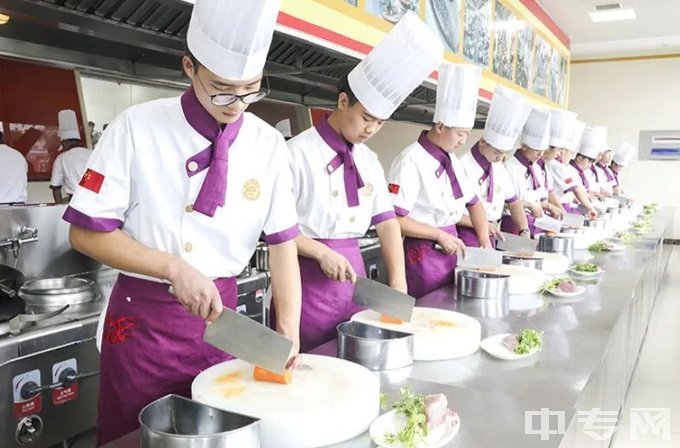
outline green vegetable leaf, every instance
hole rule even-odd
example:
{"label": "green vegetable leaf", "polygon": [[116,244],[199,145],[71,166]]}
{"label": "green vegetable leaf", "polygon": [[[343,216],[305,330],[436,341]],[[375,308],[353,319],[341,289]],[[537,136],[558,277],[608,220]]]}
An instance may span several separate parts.
{"label": "green vegetable leaf", "polygon": [[528,354],[537,349],[542,348],[542,332],[537,331],[532,329],[522,329],[518,337],[518,344],[514,351],[515,353],[523,355],[524,354]]}
{"label": "green vegetable leaf", "polygon": [[591,273],[595,273],[599,271],[601,269],[596,264],[590,263],[579,263],[572,267],[573,270],[577,272]]}
{"label": "green vegetable leaf", "polygon": [[402,400],[394,404],[393,408],[400,414],[406,417],[407,422],[404,428],[396,434],[392,433],[385,433],[384,436],[386,443],[391,444],[398,442],[402,444],[404,448],[415,448],[417,441],[427,436],[428,432],[427,419],[425,411],[425,396],[413,394],[406,388],[401,388]]}
{"label": "green vegetable leaf", "polygon": [[388,402],[387,395],[381,392],[380,395],[380,407],[383,411],[387,410],[388,406]]}
{"label": "green vegetable leaf", "polygon": [[604,241],[599,241],[588,247],[589,251],[594,252],[600,252],[604,251],[608,249],[608,244]]}
{"label": "green vegetable leaf", "polygon": [[567,277],[559,277],[561,278],[556,278],[552,280],[546,281],[542,286],[541,284],[540,291],[542,293],[546,293],[550,292],[554,290],[563,282],[569,280],[569,278]]}

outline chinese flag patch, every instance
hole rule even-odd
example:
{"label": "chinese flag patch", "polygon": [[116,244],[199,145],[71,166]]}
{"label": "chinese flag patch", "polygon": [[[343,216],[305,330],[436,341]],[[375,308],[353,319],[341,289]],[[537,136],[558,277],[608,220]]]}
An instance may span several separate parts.
{"label": "chinese flag patch", "polygon": [[99,193],[105,178],[106,177],[102,174],[91,169],[87,169],[80,182],[79,185],[95,193]]}
{"label": "chinese flag patch", "polygon": [[573,179],[572,178],[568,178],[565,180],[566,184],[569,184],[573,182]]}
{"label": "chinese flag patch", "polygon": [[392,194],[398,194],[400,189],[400,186],[396,184],[389,184],[388,187],[389,192]]}

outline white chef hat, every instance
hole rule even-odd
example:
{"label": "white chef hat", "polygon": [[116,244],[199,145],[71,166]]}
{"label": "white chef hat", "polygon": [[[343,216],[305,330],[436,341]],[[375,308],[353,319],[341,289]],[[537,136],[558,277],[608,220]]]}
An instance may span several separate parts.
{"label": "white chef hat", "polygon": [[550,112],[550,146],[558,148],[564,148],[567,144],[572,136],[577,117],[576,113],[560,109],[552,109]]}
{"label": "white chef hat", "polygon": [[409,10],[397,24],[348,75],[348,83],[354,95],[370,114],[381,119],[387,119],[418,85],[437,68],[443,57],[443,46],[439,39],[429,27],[413,12]]}
{"label": "white chef hat", "polygon": [[605,149],[607,145],[607,128],[602,126],[589,126],[584,129],[578,153],[595,160]]}
{"label": "white chef hat", "polygon": [[59,134],[60,140],[72,140],[70,139],[80,140],[81,136],[79,130],[76,114],[73,110],[68,109],[66,110],[62,110],[58,112]]}
{"label": "white chef hat", "polygon": [[521,142],[534,150],[543,150],[548,149],[550,138],[550,123],[551,125],[550,112],[548,109],[538,108],[533,108],[531,111],[522,131]]}
{"label": "white chef hat", "polygon": [[531,107],[524,99],[521,95],[502,86],[498,85],[495,90],[487,118],[484,131],[484,139],[492,146],[502,151],[513,151],[515,143],[521,132],[531,111]]}
{"label": "white chef hat", "polygon": [[571,135],[564,148],[574,152],[578,150],[586,126],[585,122],[579,120],[575,120],[573,128]]}
{"label": "white chef hat", "polygon": [[626,142],[624,142],[618,149],[614,154],[613,160],[617,165],[624,166],[631,162],[636,154],[637,150],[634,146]]}
{"label": "white chef hat", "polygon": [[209,70],[219,77],[229,80],[240,81],[252,79],[262,72],[272,39],[281,0],[250,0],[246,1],[224,0],[195,0],[187,35],[188,48],[196,59]]}
{"label": "white chef hat", "polygon": [[285,119],[276,123],[275,127],[283,136],[284,137],[288,138],[292,137],[292,132],[290,119]]}
{"label": "white chef hat", "polygon": [[476,119],[477,104],[482,68],[473,64],[455,64],[446,62],[439,66],[436,100],[436,107],[433,120],[436,124],[440,122],[449,127],[472,128]]}

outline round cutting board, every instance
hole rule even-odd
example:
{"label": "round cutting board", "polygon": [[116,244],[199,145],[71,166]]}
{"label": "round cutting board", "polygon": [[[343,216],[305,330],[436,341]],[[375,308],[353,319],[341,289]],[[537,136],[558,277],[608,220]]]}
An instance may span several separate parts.
{"label": "round cutting board", "polygon": [[256,381],[252,379],[253,365],[240,360],[227,361],[209,368],[195,378],[192,385],[192,398],[199,402],[229,411],[247,415],[261,419],[261,448],[314,448],[339,443],[357,436],[367,431],[372,421],[380,414],[380,385],[378,377],[366,368],[341,359],[315,355],[302,355],[303,364],[293,372],[292,382],[288,385]]}
{"label": "round cutting board", "polygon": [[547,277],[545,273],[536,269],[530,268],[524,266],[510,265],[504,265],[491,269],[484,269],[483,272],[506,275],[510,275],[508,290],[509,294],[514,295],[534,294],[540,290],[541,285],[545,282]]}
{"label": "round cutting board", "polygon": [[470,355],[478,350],[481,339],[481,324],[475,319],[464,314],[446,310],[422,307],[414,307],[411,321],[400,324],[385,323],[380,321],[380,314],[370,310],[366,310],[353,315],[351,320],[356,321],[383,328],[414,334],[414,359],[422,361],[452,359]]}

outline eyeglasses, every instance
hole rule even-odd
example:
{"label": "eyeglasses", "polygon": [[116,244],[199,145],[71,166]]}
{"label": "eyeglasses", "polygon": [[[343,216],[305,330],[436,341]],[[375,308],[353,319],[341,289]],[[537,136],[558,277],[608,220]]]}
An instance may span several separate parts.
{"label": "eyeglasses", "polygon": [[[239,100],[245,104],[248,105],[255,103],[261,100],[270,93],[268,78],[264,76],[267,87],[258,91],[239,95],[235,94],[221,93],[209,95],[210,100],[213,105],[222,107],[231,105]],[[204,90],[204,91],[208,92],[203,82],[197,73],[196,77]]]}

